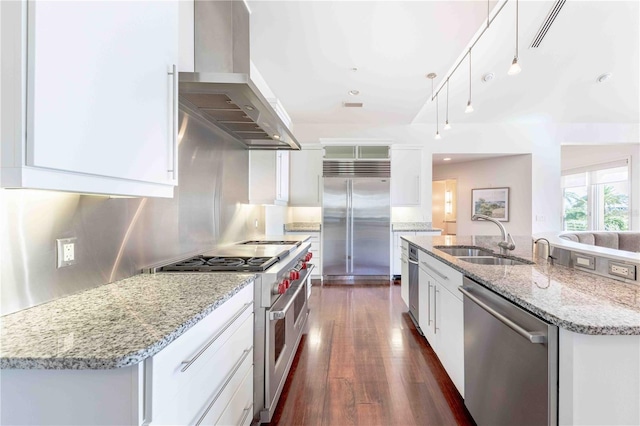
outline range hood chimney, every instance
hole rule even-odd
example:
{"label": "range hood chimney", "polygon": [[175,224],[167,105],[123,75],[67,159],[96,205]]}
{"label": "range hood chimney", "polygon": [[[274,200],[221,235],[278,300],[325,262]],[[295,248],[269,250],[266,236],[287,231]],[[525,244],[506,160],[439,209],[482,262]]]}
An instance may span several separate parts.
{"label": "range hood chimney", "polygon": [[287,126],[250,78],[250,13],[244,1],[230,1],[194,1],[194,12],[195,45],[194,58],[194,72],[179,72],[179,100],[183,107],[191,113],[197,115],[228,133],[248,149],[265,150],[299,150],[301,147]]}

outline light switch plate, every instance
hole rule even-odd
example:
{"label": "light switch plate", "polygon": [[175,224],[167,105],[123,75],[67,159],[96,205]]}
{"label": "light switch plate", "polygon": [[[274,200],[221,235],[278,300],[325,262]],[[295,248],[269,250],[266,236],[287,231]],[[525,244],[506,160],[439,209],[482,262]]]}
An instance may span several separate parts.
{"label": "light switch plate", "polygon": [[72,265],[77,263],[76,258],[76,246],[77,238],[74,237],[72,238],[56,239],[57,251],[57,268],[60,268]]}

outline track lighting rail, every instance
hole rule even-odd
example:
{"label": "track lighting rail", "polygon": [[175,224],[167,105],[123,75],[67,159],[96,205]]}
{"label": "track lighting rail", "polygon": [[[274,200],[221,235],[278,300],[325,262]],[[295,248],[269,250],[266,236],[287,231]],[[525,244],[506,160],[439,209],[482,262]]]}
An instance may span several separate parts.
{"label": "track lighting rail", "polygon": [[[467,48],[467,52],[459,60],[453,69],[453,70],[448,73],[439,84],[435,93],[432,90],[431,102],[437,97],[441,90],[445,87],[448,80],[455,72],[462,63],[467,57],[480,39],[493,22],[503,9],[505,5],[510,1],[508,0],[502,0],[502,4],[500,4],[495,14],[489,20],[489,15],[487,19],[487,24],[483,28],[471,45]],[[488,5],[490,0],[487,0]]]}

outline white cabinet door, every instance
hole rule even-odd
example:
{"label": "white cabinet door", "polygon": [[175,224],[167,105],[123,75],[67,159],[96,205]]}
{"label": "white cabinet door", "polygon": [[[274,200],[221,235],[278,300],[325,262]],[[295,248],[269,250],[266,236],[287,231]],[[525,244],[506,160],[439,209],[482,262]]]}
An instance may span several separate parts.
{"label": "white cabinet door", "polygon": [[393,148],[391,155],[391,206],[416,206],[421,204],[422,154],[422,149],[414,148]]}
{"label": "white cabinet door", "polygon": [[437,309],[437,322],[439,337],[438,355],[445,369],[461,395],[464,397],[464,335],[463,312],[463,302],[444,287],[438,285],[438,290],[436,300],[438,304]]}
{"label": "white cabinet door", "polygon": [[[27,59],[28,69],[20,69],[26,76],[26,96],[17,102],[26,105],[26,140],[2,141],[11,144],[24,154],[19,159],[13,158],[11,181],[3,181],[3,186],[14,186],[73,191],[140,195],[140,187],[164,186],[164,191],[149,189],[149,195],[172,196],[173,187],[177,182],[177,77],[173,69],[178,61],[178,3],[157,1],[85,2],[38,1],[25,3],[17,15],[28,16],[27,27],[18,30],[28,32]],[[9,166],[3,157],[3,168]]]}
{"label": "white cabinet door", "polygon": [[276,156],[277,163],[276,166],[276,183],[277,189],[276,196],[276,200],[282,202],[287,203],[289,199],[289,151],[277,151]]}
{"label": "white cabinet door", "polygon": [[404,250],[402,248],[402,244],[403,240],[400,238],[403,236],[413,236],[416,234],[413,232],[401,231],[403,232],[392,232],[392,236],[391,243],[392,244],[390,252],[392,257],[391,261],[392,271],[392,275],[401,275],[401,258],[403,254],[406,256],[408,255],[408,248]]}
{"label": "white cabinet door", "polygon": [[[419,274],[420,293],[422,294],[424,289],[424,304],[420,306],[420,326],[425,337],[437,355],[438,352],[439,340],[438,331],[436,328],[436,320],[435,316],[437,312],[436,303],[436,280],[432,277],[421,268],[420,267]],[[423,298],[419,296],[419,301]]]}
{"label": "white cabinet door", "polygon": [[322,198],[322,162],[323,150],[318,148],[308,149],[303,148],[301,151],[292,151],[290,154],[290,188],[289,205],[296,206],[312,206],[317,207],[321,206]]}
{"label": "white cabinet door", "polygon": [[249,158],[249,203],[254,204],[287,205],[288,195],[288,152],[278,151],[250,151]]}

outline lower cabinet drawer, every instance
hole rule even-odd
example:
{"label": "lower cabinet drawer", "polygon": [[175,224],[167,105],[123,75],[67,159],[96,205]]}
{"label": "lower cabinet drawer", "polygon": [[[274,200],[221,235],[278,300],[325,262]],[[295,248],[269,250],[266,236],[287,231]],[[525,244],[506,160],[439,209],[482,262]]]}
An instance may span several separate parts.
{"label": "lower cabinet drawer", "polygon": [[249,285],[191,328],[161,351],[150,360],[153,365],[152,373],[152,381],[154,388],[154,399],[164,400],[170,398],[195,377],[200,374],[200,370],[207,367],[211,359],[234,334],[248,317],[253,317],[253,285]]}
{"label": "lower cabinet drawer", "polygon": [[462,286],[463,280],[463,274],[430,255],[419,249],[419,257],[420,267],[422,268],[459,299],[462,300],[462,294],[458,291],[458,287]]}
{"label": "lower cabinet drawer", "polygon": [[[152,417],[152,424],[195,424],[202,420],[214,407],[225,407],[238,386],[243,375],[247,368],[251,368],[253,361],[253,313],[244,318],[243,322],[231,336],[211,355],[206,360],[202,361],[203,365],[185,381],[181,378],[162,382],[162,388],[157,381],[152,381],[152,401],[151,405]],[[154,376],[155,365],[153,365],[150,373]]]}
{"label": "lower cabinet drawer", "polygon": [[250,368],[245,374],[242,382],[233,395],[222,413],[215,422],[213,421],[215,413],[211,410],[211,415],[207,415],[202,423],[204,425],[214,424],[217,425],[250,425],[253,419],[253,368]]}

